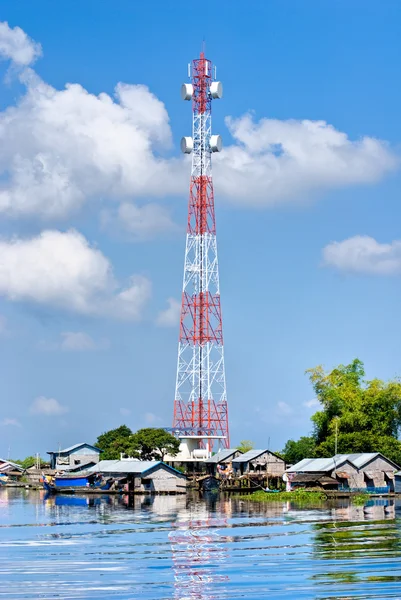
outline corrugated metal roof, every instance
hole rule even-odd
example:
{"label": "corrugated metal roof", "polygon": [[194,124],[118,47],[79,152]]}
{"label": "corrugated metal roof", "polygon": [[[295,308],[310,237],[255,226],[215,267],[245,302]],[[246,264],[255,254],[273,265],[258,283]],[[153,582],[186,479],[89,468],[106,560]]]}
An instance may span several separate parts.
{"label": "corrugated metal roof", "polygon": [[299,462],[291,467],[287,472],[312,472],[316,473],[321,472],[328,472],[338,467],[346,461],[346,459],[341,460],[339,459],[334,460],[333,458],[319,458],[315,459],[304,459]]}
{"label": "corrugated metal roof", "polygon": [[238,457],[233,460],[234,463],[244,463],[248,462],[269,451],[265,449],[252,449]]}
{"label": "corrugated metal roof", "polygon": [[151,461],[129,460],[104,460],[89,468],[87,472],[113,473],[117,473],[142,474],[154,467],[158,465],[162,465],[169,470],[173,471],[182,476],[183,474],[179,471],[160,461]]}
{"label": "corrugated metal roof", "polygon": [[[311,459],[304,459],[300,461],[287,470],[289,472],[323,472],[330,471],[343,465],[344,463],[349,462],[358,469],[360,469],[377,457],[382,455],[377,452],[375,453],[362,453],[342,454],[338,454],[331,458]],[[388,460],[391,464],[395,464],[390,460],[383,456],[384,459]]]}
{"label": "corrugated metal roof", "polygon": [[24,471],[24,468],[20,465],[9,460],[3,459],[0,458],[0,465],[2,469],[8,468],[8,466],[11,466],[16,469],[20,471]]}
{"label": "corrugated metal roof", "polygon": [[354,464],[358,468],[362,467],[369,462],[379,456],[378,452],[374,453],[364,453],[342,454],[337,454],[334,458],[336,461],[341,459],[348,460]]}
{"label": "corrugated metal roof", "polygon": [[46,453],[51,454],[63,454],[68,453],[80,447],[84,446],[88,446],[96,450],[100,453],[102,450],[90,444],[86,443],[79,443],[67,448],[58,450],[56,451],[49,451]]}
{"label": "corrugated metal roof", "polygon": [[226,450],[221,450],[218,452],[213,456],[206,461],[208,463],[218,463],[226,460],[239,451],[236,449],[224,449]]}
{"label": "corrugated metal roof", "polygon": [[286,470],[289,472],[293,472],[302,471],[304,466],[306,466],[312,459],[306,458],[293,465],[289,468]]}

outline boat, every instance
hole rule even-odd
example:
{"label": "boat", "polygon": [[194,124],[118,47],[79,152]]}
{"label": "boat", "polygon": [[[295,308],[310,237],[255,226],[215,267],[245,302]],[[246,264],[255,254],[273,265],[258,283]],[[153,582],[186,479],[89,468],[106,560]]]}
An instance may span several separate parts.
{"label": "boat", "polygon": [[85,475],[70,475],[66,474],[53,476],[43,475],[43,486],[46,491],[50,493],[72,493],[79,492],[83,493],[93,491],[105,491],[109,490],[114,482],[114,478],[109,478],[106,480],[99,474],[92,473]]}
{"label": "boat", "polygon": [[206,476],[199,477],[197,480],[198,485],[200,490],[204,491],[205,492],[214,491],[218,491],[220,487],[221,483],[221,481],[214,476],[212,475],[204,475]]}

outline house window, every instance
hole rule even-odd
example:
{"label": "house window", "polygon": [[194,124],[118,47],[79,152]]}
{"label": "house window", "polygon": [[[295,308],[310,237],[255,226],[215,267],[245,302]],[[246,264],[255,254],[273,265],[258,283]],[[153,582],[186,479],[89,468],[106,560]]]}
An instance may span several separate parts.
{"label": "house window", "polygon": [[74,459],[74,463],[75,465],[79,465],[81,464],[81,460],[78,459]]}

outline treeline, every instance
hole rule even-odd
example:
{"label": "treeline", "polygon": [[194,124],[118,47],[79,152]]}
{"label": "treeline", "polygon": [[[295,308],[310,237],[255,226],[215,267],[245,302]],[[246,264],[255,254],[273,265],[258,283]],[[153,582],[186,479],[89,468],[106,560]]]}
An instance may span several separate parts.
{"label": "treeline", "polygon": [[125,424],[115,429],[105,432],[98,437],[94,445],[102,450],[101,460],[108,460],[119,459],[121,454],[136,458],[143,460],[163,460],[166,455],[174,456],[178,453],[180,441],[163,428],[143,428],[134,433]]}
{"label": "treeline", "polygon": [[401,466],[401,443],[398,438],[401,425],[401,383],[397,380],[386,382],[379,379],[365,380],[364,364],[358,359],[354,359],[349,365],[340,365],[328,373],[320,366],[307,371],[321,408],[311,418],[313,427],[310,435],[301,437],[297,440],[288,440],[281,454],[288,463],[293,464],[305,458],[331,457],[337,452],[342,454],[366,452],[380,452],[397,464]]}

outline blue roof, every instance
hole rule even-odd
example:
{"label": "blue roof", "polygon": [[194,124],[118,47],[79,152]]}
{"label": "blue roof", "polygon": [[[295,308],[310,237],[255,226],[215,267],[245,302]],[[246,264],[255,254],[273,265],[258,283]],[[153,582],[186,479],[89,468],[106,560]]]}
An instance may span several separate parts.
{"label": "blue roof", "polygon": [[92,445],[87,443],[79,443],[67,448],[58,450],[56,451],[47,451],[48,454],[67,454],[81,447],[88,447],[93,449],[99,452],[100,453],[104,451]]}

